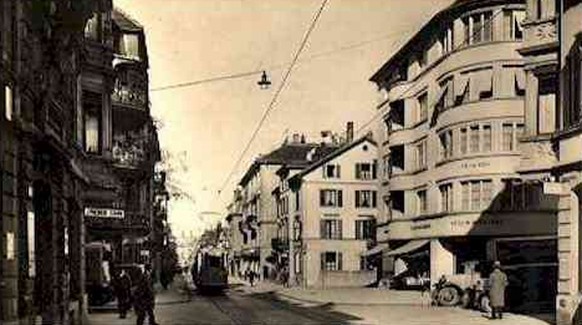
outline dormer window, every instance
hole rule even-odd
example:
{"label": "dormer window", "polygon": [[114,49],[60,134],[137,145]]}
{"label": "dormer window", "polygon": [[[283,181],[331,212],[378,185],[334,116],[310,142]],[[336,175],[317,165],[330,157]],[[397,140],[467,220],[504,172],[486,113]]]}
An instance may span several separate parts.
{"label": "dormer window", "polygon": [[123,34],[120,40],[119,45],[119,53],[124,56],[133,59],[138,60],[140,59],[139,42],[139,34]]}

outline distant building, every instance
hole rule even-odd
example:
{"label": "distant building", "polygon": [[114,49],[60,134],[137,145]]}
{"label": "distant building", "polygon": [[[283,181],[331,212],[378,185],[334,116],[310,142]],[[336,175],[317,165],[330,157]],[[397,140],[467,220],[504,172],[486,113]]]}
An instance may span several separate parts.
{"label": "distant building", "polygon": [[277,234],[276,205],[272,198],[271,193],[278,183],[276,172],[282,165],[300,163],[310,159],[313,161],[335,149],[337,145],[330,143],[307,143],[305,137],[296,134],[291,141],[286,141],[283,145],[271,152],[256,159],[245,173],[239,183],[241,188],[240,201],[240,212],[242,216],[242,221],[240,229],[243,235],[243,240],[241,252],[241,268],[243,273],[248,269],[253,270],[261,279],[272,278],[275,267],[273,260],[268,258],[272,253],[272,240]]}
{"label": "distant building", "polygon": [[[537,142],[529,162],[521,155],[530,144],[521,141],[531,130],[533,116],[529,109],[536,99],[526,92],[527,82],[535,76],[530,69],[537,64],[517,53],[528,47],[529,33],[525,2],[517,0],[497,1],[458,0],[432,18],[394,55],[370,79],[377,84],[382,96],[378,109],[385,118],[378,125],[379,157],[382,174],[382,210],[377,230],[377,239],[381,248],[375,252],[383,257],[383,273],[387,276],[400,271],[393,268],[392,261],[403,260],[414,275],[429,272],[433,282],[441,276],[477,272],[487,275],[488,263],[499,259],[511,276],[507,302],[512,309],[546,309],[554,303],[557,274],[556,247],[557,222],[555,215],[558,207],[555,198],[542,196],[542,183],[525,180],[525,174],[544,175],[554,159],[545,137],[532,137]],[[540,103],[545,109],[538,116],[537,128],[543,133],[551,132],[553,126],[551,97],[549,93]],[[551,81],[543,79],[544,92],[551,93]],[[532,52],[545,51],[545,46],[533,47]]]}
{"label": "distant building", "polygon": [[378,202],[377,185],[377,158],[376,143],[365,137],[355,141],[346,143],[329,154],[300,169],[292,165],[285,165],[278,172],[280,184],[273,193],[278,203],[278,228],[276,240],[279,256],[280,272],[284,272],[291,286],[299,285],[309,287],[362,286],[375,282],[376,274],[366,258],[366,251],[374,245]]}

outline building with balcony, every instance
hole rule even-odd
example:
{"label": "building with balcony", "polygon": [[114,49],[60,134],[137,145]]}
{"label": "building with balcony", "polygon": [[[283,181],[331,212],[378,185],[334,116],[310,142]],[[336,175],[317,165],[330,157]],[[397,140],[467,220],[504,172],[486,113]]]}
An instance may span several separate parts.
{"label": "building with balcony", "polygon": [[367,136],[356,141],[349,141],[330,153],[302,166],[292,165],[284,165],[278,172],[280,184],[273,193],[277,201],[277,217],[278,230],[273,247],[278,253],[278,263],[282,266],[283,280],[287,280],[290,286],[319,287],[325,288],[340,286],[363,286],[376,281],[376,274],[365,256],[368,249],[374,246],[378,201],[377,186],[377,144]]}
{"label": "building with balcony", "polygon": [[276,202],[272,197],[272,191],[278,184],[279,177],[275,174],[279,168],[286,164],[300,164],[310,159],[317,160],[318,156],[336,148],[334,143],[308,143],[303,135],[295,134],[291,141],[287,141],[278,148],[267,154],[261,156],[255,160],[245,173],[239,184],[241,192],[240,207],[242,222],[240,226],[243,236],[241,259],[242,263],[241,267],[243,272],[249,269],[260,275],[260,279],[266,279],[274,276],[275,266],[272,259],[268,259],[272,253],[272,239],[276,237],[277,229],[277,219]]}
{"label": "building with balcony", "polygon": [[[555,217],[557,206],[556,199],[542,195],[542,183],[524,180],[525,174],[534,178],[546,174],[554,159],[545,134],[552,131],[552,94],[551,79],[546,79],[546,72],[551,71],[551,55],[535,61],[518,53],[542,53],[556,44],[535,44],[527,39],[530,27],[536,24],[527,16],[525,0],[490,1],[458,0],[437,14],[370,78],[378,87],[382,99],[378,107],[384,119],[378,124],[381,195],[382,205],[377,228],[378,256],[382,256],[381,270],[386,276],[403,271],[402,266],[419,274],[429,273],[433,283],[438,277],[479,272],[483,277],[488,274],[487,265],[494,260],[500,260],[510,277],[507,302],[512,309],[544,309],[553,304],[557,279],[556,242],[557,222]],[[544,89],[540,98],[527,95],[528,81],[539,78],[535,88]],[[530,106],[543,107],[543,112],[534,117],[528,110]],[[534,124],[538,133],[529,135]],[[521,152],[531,152],[532,158]]]}
{"label": "building with balcony", "polygon": [[243,241],[243,237],[245,237],[248,243],[248,236],[242,218],[242,198],[240,189],[236,189],[233,194],[233,199],[227,208],[228,213],[225,219],[226,223],[226,227],[224,229],[228,243],[228,250],[227,248],[228,255],[227,259],[229,274],[232,276],[243,277],[242,263]]}
{"label": "building with balcony", "polygon": [[94,271],[87,274],[87,284],[90,304],[98,304],[101,299],[100,288],[109,282],[116,266],[130,264],[155,264],[154,275],[158,280],[161,265],[160,256],[156,250],[164,240],[164,221],[157,218],[166,212],[156,209],[156,200],[163,198],[164,192],[155,193],[156,188],[154,166],[160,159],[159,145],[156,129],[149,111],[148,88],[148,56],[143,27],[125,13],[110,6],[106,7],[100,6],[85,25],[84,44],[85,59],[80,80],[80,90],[81,100],[78,106],[78,129],[81,147],[84,151],[81,168],[89,180],[89,185],[83,196],[87,248],[87,267]]}
{"label": "building with balcony", "polygon": [[82,193],[88,182],[79,167],[80,149],[74,145],[78,139],[76,130],[79,72],[83,61],[82,28],[94,9],[92,1],[57,0],[45,5],[28,1],[3,1],[0,10],[0,81],[1,85],[0,116],[0,262],[0,324],[71,324],[78,323],[86,307],[84,286]]}

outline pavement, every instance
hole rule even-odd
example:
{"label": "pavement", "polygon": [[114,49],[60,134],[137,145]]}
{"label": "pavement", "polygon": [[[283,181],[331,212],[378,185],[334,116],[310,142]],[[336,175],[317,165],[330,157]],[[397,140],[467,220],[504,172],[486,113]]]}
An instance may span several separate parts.
{"label": "pavement", "polygon": [[[156,297],[156,319],[161,325],[226,324],[357,324],[415,325],[436,324],[444,325],[465,324],[470,325],[493,324],[520,325],[549,325],[544,319],[552,316],[544,315],[533,317],[508,313],[504,314],[504,319],[492,321],[484,313],[455,307],[451,308],[430,306],[429,297],[414,291],[400,291],[370,288],[343,288],[320,290],[288,288],[269,282],[260,282],[252,287],[247,283],[239,279],[232,279],[229,290],[223,295],[211,296],[202,296],[192,291],[190,286],[184,282],[177,281],[170,290],[159,292]],[[130,313],[127,319],[119,319],[115,312],[93,313],[89,315],[89,325],[124,325],[135,324],[135,315]]]}

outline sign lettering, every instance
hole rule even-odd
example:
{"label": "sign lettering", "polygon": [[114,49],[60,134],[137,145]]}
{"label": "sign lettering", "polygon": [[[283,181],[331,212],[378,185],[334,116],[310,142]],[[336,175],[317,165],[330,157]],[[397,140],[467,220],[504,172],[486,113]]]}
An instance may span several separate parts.
{"label": "sign lettering", "polygon": [[95,208],[87,207],[84,211],[85,216],[88,217],[102,218],[123,219],[124,217],[124,212],[123,210],[113,209],[99,208]]}

